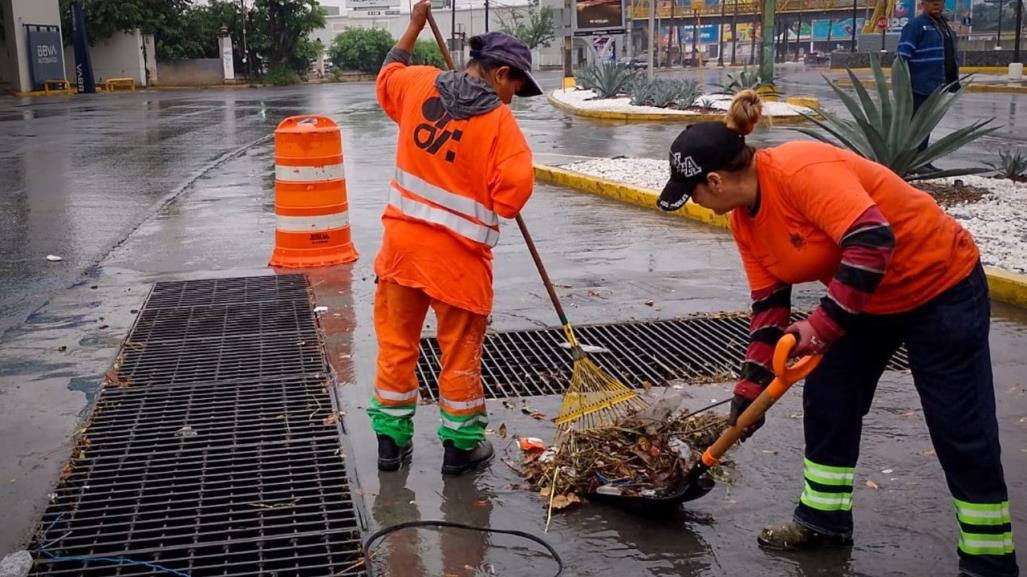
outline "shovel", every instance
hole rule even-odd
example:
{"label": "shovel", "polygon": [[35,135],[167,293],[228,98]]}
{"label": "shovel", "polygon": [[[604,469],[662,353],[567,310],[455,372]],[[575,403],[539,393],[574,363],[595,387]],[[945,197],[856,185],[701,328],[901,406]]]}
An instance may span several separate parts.
{"label": "shovel", "polygon": [[663,513],[675,510],[678,504],[700,498],[712,490],[715,483],[706,473],[717,464],[726,451],[741,438],[745,429],[758,421],[794,383],[806,377],[821,361],[822,355],[804,357],[789,366],[788,361],[791,352],[797,343],[796,336],[787,333],[778,342],[775,348],[773,359],[775,378],[738,418],[735,425],[726,430],[704,453],[677,485],[659,495],[646,497],[620,495],[590,494],[588,499],[608,502],[646,513]]}

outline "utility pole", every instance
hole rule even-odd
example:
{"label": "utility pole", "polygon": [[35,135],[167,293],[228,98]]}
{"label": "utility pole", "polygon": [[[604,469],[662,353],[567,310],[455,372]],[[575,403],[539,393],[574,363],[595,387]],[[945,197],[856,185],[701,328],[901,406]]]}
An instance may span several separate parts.
{"label": "utility pole", "polygon": [[456,0],[450,0],[451,4],[451,33],[450,46],[449,48],[451,53],[456,52],[456,12],[455,8]]}
{"label": "utility pole", "polygon": [[487,34],[489,31],[489,0],[484,0],[484,20],[485,18],[484,29]]}
{"label": "utility pole", "polygon": [[667,41],[668,45],[667,50],[667,57],[666,68],[672,68],[673,66],[671,51],[673,43],[673,35],[675,27],[675,8],[676,0],[671,0],[670,4],[671,8],[670,23],[668,27],[668,32]]}
{"label": "utility pole", "polygon": [[243,53],[242,60],[246,70],[247,78],[252,78],[252,73],[249,56],[247,42],[247,35],[246,26],[248,17],[245,0],[240,0],[241,13],[240,11],[242,26],[242,33]]}
{"label": "utility pole", "polygon": [[648,33],[647,42],[648,46],[647,55],[647,79],[652,80],[654,76],[654,70],[655,36],[655,22],[656,0],[649,0],[648,29]]}
{"label": "utility pole", "polygon": [[857,17],[857,12],[858,8],[857,3],[858,0],[853,0],[852,10],[851,39],[851,52],[856,53],[856,39]]}
{"label": "utility pole", "polygon": [[731,27],[732,46],[731,65],[736,66],[736,51],[738,42],[737,35],[737,24],[738,0],[734,0],[733,13],[732,12]]}
{"label": "utility pole", "polygon": [[[802,14],[801,10],[798,14],[798,24],[796,34],[796,42],[795,61],[798,62],[800,54],[802,25]],[[812,34],[812,28],[811,31]]]}
{"label": "utility pole", "polygon": [[720,20],[718,24],[718,66],[722,68],[724,65],[723,55],[724,49],[723,33],[724,29],[725,13],[725,0],[720,0],[721,9]]}
{"label": "utility pole", "polygon": [[763,0],[762,45],[762,57],[760,67],[760,74],[762,82],[766,84],[772,84],[774,73],[774,41],[775,31],[774,27],[776,11],[776,0]]}
{"label": "utility pole", "polygon": [[1020,57],[1022,26],[1022,18],[1023,0],[1016,0],[1016,8],[1015,12],[1016,16],[1016,24],[1015,31],[1016,29],[1014,44],[1014,53],[1013,62],[1021,62]]}
{"label": "utility pole", "polygon": [[575,16],[573,11],[572,0],[564,0],[564,14],[569,24],[564,39],[563,61],[564,76],[563,89],[573,89],[575,84],[573,78],[572,61],[573,39]]}
{"label": "utility pole", "polygon": [[1002,21],[1003,17],[1003,0],[999,0],[998,6],[998,26],[996,43],[995,47],[996,51],[1001,49]]}

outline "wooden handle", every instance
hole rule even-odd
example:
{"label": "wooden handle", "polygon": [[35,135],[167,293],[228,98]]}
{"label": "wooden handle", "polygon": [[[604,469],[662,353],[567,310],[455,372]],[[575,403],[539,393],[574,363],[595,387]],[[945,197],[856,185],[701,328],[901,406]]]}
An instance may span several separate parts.
{"label": "wooden handle", "polygon": [[455,66],[450,53],[446,46],[445,41],[435,20],[429,8],[427,16],[427,20],[446,63],[450,70],[455,70]]}
{"label": "wooden handle", "polygon": [[[516,221],[544,284],[562,325],[566,326],[568,322],[563,308],[556,293],[550,278],[543,264],[534,242],[521,215],[519,213],[516,217]],[[571,342],[572,347],[575,343]]]}
{"label": "wooden handle", "polygon": [[822,355],[803,357],[791,366],[786,364],[797,342],[796,336],[787,333],[777,343],[774,353],[774,366],[776,377],[746,409],[737,419],[735,425],[726,430],[702,455],[702,464],[709,468],[716,465],[727,450],[742,437],[746,428],[756,424],[787,390],[796,382],[806,377],[821,361]]}

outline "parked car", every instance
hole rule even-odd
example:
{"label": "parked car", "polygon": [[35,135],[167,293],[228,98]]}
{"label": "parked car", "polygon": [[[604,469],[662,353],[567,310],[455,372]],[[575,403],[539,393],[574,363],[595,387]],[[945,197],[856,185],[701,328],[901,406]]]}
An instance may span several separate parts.
{"label": "parked car", "polygon": [[646,69],[648,66],[648,53],[643,53],[630,57],[622,57],[619,61],[619,63],[632,69]]}
{"label": "parked car", "polygon": [[830,55],[817,51],[808,52],[804,57],[804,63],[808,65],[821,65],[830,63]]}

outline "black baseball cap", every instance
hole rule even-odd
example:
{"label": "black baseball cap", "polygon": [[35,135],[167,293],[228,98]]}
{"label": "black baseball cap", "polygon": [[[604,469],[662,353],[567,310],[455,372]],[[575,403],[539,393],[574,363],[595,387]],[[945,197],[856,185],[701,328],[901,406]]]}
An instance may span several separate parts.
{"label": "black baseball cap", "polygon": [[746,146],[744,136],[729,129],[723,121],[710,121],[690,125],[683,130],[671,145],[669,157],[670,165],[670,177],[658,200],[658,206],[665,211],[673,211],[682,207],[690,197],[696,185],[705,181],[706,175],[721,169],[729,164]]}
{"label": "black baseball cap", "polygon": [[[538,96],[543,93],[538,83],[531,74],[531,51],[525,43],[514,36],[501,32],[490,32],[470,38],[472,48],[469,55],[473,58],[486,58],[520,70],[527,77],[521,89],[516,95],[522,97]],[[474,49],[478,44],[480,48]]]}

